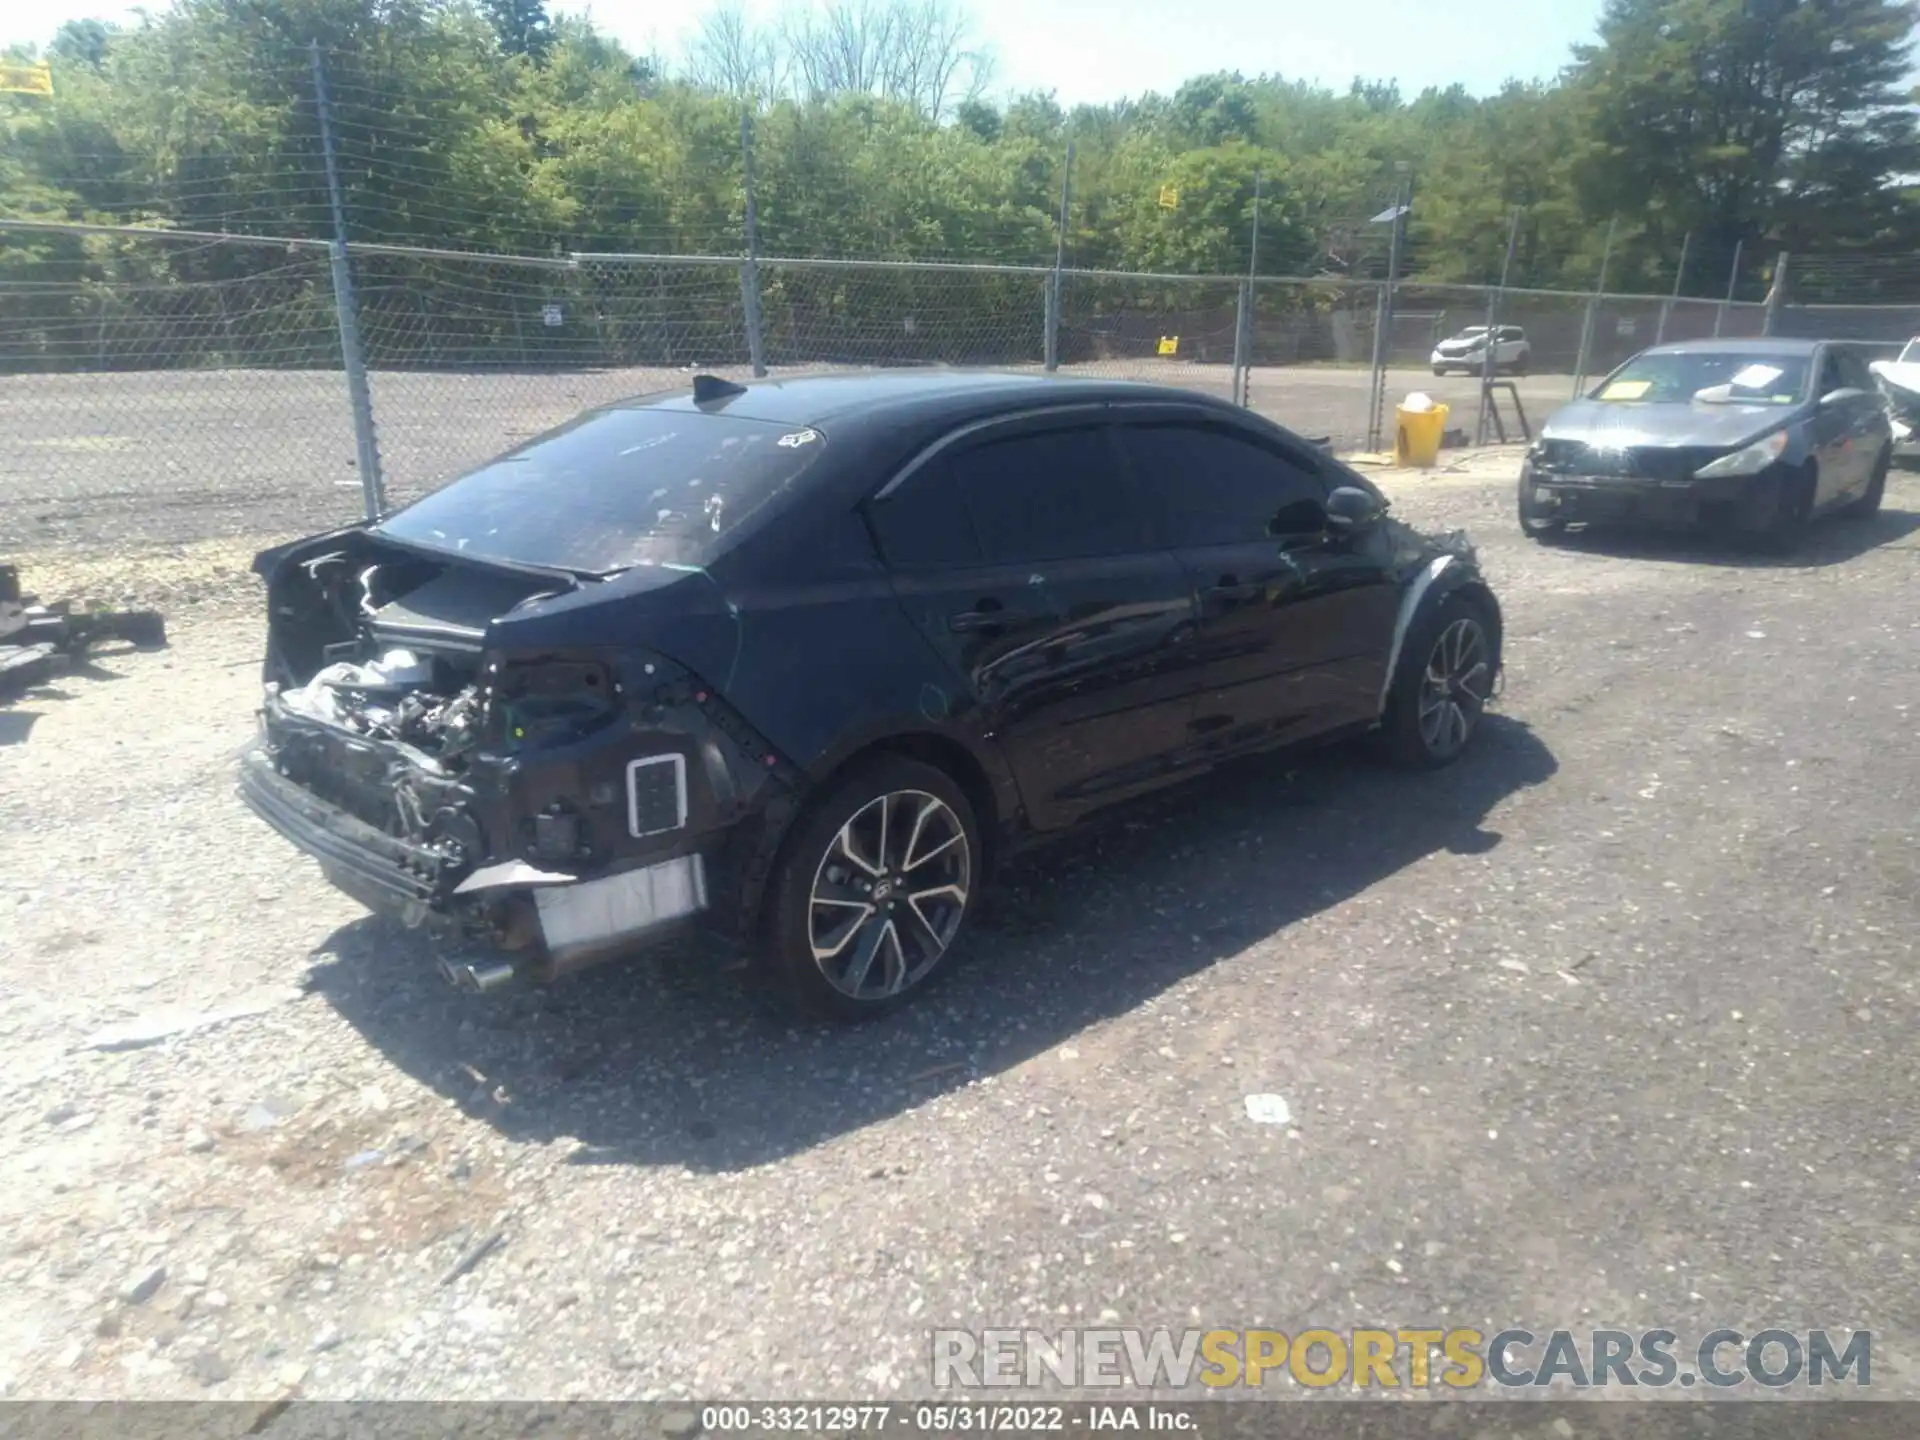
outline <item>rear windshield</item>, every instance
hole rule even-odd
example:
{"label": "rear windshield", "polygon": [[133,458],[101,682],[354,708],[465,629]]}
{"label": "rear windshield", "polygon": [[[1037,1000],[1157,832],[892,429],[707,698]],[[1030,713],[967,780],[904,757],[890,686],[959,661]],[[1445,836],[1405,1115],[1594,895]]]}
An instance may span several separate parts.
{"label": "rear windshield", "polygon": [[791,487],[824,451],[824,437],[814,429],[695,412],[623,407],[589,413],[476,469],[383,521],[378,529],[402,541],[479,556],[594,574],[610,573],[642,562],[704,564],[723,548],[729,532]]}
{"label": "rear windshield", "polygon": [[1807,387],[1809,357],[1805,355],[1771,355],[1749,352],[1689,352],[1644,354],[1632,360],[1602,383],[1591,398],[1609,402],[1684,403],[1697,399],[1722,403],[1792,405],[1801,399]]}

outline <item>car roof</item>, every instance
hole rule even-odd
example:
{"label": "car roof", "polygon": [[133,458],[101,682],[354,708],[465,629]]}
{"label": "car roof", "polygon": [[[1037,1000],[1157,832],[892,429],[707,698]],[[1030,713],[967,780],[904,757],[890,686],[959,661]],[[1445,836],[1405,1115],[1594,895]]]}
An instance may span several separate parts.
{"label": "car roof", "polygon": [[1817,339],[1766,337],[1691,340],[1653,347],[1646,353],[1661,354],[1711,353],[1716,354],[1747,354],[1781,356],[1810,355],[1829,341]]}
{"label": "car roof", "polygon": [[607,408],[645,408],[726,415],[781,424],[810,425],[845,419],[929,418],[944,414],[986,415],[1065,403],[1164,399],[1224,406],[1225,402],[1182,388],[1135,382],[1057,376],[1038,371],[1018,372],[918,367],[744,381],[737,392],[697,405],[691,392],[679,390],[635,397]]}

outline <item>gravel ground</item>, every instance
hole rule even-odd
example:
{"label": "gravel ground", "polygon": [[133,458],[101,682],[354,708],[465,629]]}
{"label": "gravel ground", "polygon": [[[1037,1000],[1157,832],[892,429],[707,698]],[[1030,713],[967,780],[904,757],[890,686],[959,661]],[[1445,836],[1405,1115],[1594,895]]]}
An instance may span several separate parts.
{"label": "gravel ground", "polygon": [[[231,756],[248,739],[260,627],[239,541],[152,549],[133,572],[49,555],[34,584],[169,604],[175,643],[165,654],[115,653],[0,712],[0,1036],[1,1388],[14,1397],[878,1397],[926,1394],[932,1325],[1397,1325],[1871,1328],[1875,1394],[1920,1397],[1915,934],[1920,478],[1898,474],[1876,522],[1825,525],[1791,564],[1645,540],[1534,548],[1514,532],[1510,454],[1384,481],[1409,519],[1473,528],[1510,617],[1508,688],[1475,753],[1449,772],[1408,778],[1351,758],[1240,764],[1037,856],[991,894],[955,974],[908,1013],[857,1030],[799,1027],[697,951],[591,972],[549,990],[466,999],[440,983],[422,939],[365,917],[231,796]],[[1283,1095],[1292,1125],[1252,1124],[1248,1093]]]}
{"label": "gravel ground", "polygon": [[[338,373],[287,371],[154,372],[0,377],[0,492],[12,497],[0,511],[0,551],[85,553],[132,542],[177,544],[236,536],[301,533],[354,521],[363,509],[344,382]],[[634,369],[588,372],[459,374],[376,372],[370,379],[379,445],[391,499],[405,501],[588,406],[687,383],[687,371]],[[1304,434],[1365,443],[1369,378],[1367,370],[1303,367],[1253,371],[1250,391],[1256,408]],[[1069,368],[1071,373],[1167,382],[1227,397],[1230,368],[1180,361],[1138,361]],[[1422,389],[1455,407],[1454,424],[1473,430],[1478,380],[1410,370],[1389,373],[1389,397]],[[1529,416],[1537,424],[1571,393],[1570,376],[1537,376],[1519,382]]]}

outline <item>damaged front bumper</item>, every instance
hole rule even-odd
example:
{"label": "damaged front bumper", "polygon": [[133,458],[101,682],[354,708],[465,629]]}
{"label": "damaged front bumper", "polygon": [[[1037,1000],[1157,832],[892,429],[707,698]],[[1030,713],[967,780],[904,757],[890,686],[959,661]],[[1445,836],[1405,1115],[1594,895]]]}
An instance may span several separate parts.
{"label": "damaged front bumper", "polygon": [[1521,478],[1522,502],[1529,515],[1574,523],[1635,524],[1682,529],[1712,524],[1735,530],[1762,530],[1771,524],[1789,471],[1779,463],[1753,475],[1700,478],[1692,475],[1654,476],[1585,474],[1546,468],[1529,459],[1523,466]]}

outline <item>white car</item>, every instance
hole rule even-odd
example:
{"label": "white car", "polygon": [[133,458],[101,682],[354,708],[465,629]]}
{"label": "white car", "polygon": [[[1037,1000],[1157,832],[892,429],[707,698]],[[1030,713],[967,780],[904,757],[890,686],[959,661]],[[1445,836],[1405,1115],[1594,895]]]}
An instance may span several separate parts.
{"label": "white car", "polygon": [[1868,367],[1886,396],[1892,420],[1896,454],[1903,462],[1912,461],[1920,451],[1920,337],[1909,341],[1895,360],[1872,362]]}
{"label": "white car", "polygon": [[[1454,369],[1467,374],[1481,374],[1485,368],[1487,327],[1475,324],[1440,342],[1431,355],[1430,362],[1434,375],[1441,376]],[[1531,351],[1523,328],[1518,326],[1499,326],[1496,330],[1493,355],[1495,371],[1519,375],[1527,374]]]}

